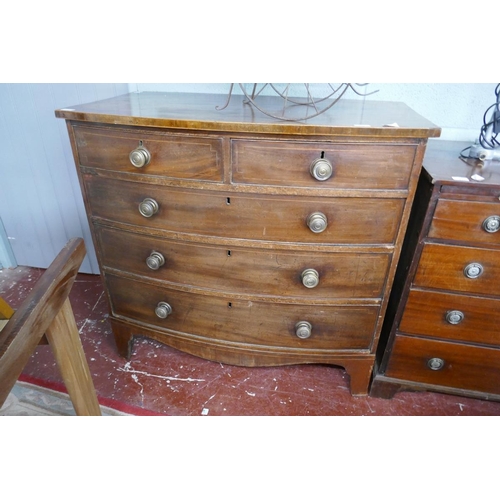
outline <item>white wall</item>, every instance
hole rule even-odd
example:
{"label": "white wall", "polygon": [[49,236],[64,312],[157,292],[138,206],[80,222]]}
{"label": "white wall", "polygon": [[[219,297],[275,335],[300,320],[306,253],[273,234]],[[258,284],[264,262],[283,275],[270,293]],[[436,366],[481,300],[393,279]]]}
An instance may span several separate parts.
{"label": "white wall", "polygon": [[128,92],[127,84],[45,84],[27,83],[23,84],[0,84],[0,137],[2,148],[0,159],[0,215],[18,265],[46,268],[70,238],[79,236],[84,237],[87,249],[87,256],[82,266],[82,272],[99,273],[74,163],[65,122],[55,117],[55,109],[110,97]]}

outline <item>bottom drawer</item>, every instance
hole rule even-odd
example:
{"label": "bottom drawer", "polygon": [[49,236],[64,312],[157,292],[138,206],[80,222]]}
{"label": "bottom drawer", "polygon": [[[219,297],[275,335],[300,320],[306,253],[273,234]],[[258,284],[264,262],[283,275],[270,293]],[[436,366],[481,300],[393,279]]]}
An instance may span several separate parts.
{"label": "bottom drawer", "polygon": [[[379,311],[379,305],[334,306],[289,304],[231,299],[221,297],[178,291],[139,282],[107,274],[106,279],[109,290],[112,310],[115,315],[137,321],[152,327],[220,340],[265,346],[311,349],[346,350],[370,350],[374,330]],[[296,323],[307,320],[312,326],[311,335],[306,338],[299,338],[296,334]],[[172,310],[164,320],[155,313],[157,305],[162,302],[167,303]]]}
{"label": "bottom drawer", "polygon": [[385,374],[388,377],[415,382],[494,394],[500,394],[500,350],[490,348],[397,335]]}

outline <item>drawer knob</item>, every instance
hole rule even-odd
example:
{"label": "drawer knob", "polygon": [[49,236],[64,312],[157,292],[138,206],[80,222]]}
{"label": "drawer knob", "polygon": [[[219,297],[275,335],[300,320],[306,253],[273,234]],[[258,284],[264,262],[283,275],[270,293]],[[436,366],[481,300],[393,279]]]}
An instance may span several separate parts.
{"label": "drawer knob", "polygon": [[477,263],[471,263],[464,268],[464,274],[467,278],[474,279],[480,277],[483,272],[483,267],[481,264]]}
{"label": "drawer knob", "polygon": [[307,219],[307,225],[312,232],[316,233],[320,233],[324,231],[327,227],[327,219],[324,213],[316,212],[309,215]]}
{"label": "drawer knob", "polygon": [[452,325],[456,325],[462,322],[464,318],[464,313],[458,310],[454,310],[452,311],[448,311],[446,314],[446,321]]}
{"label": "drawer knob", "polygon": [[137,168],[141,168],[148,165],[151,159],[151,154],[144,146],[140,146],[129,153],[129,159],[132,165]]}
{"label": "drawer knob", "polygon": [[309,322],[305,321],[299,321],[295,326],[295,332],[297,337],[301,339],[306,339],[310,337],[311,335],[312,330],[312,326]]}
{"label": "drawer knob", "polygon": [[310,168],[310,172],[313,178],[319,181],[325,181],[329,179],[333,174],[333,168],[331,163],[327,160],[323,158],[318,158],[312,162]]}
{"label": "drawer knob", "polygon": [[436,371],[440,370],[444,367],[445,363],[443,359],[439,358],[432,358],[428,361],[427,365],[430,369]]}
{"label": "drawer knob", "polygon": [[152,251],[150,255],[146,260],[146,263],[149,268],[153,270],[157,270],[162,266],[165,264],[165,260],[164,256],[160,253],[155,251]]}
{"label": "drawer knob", "polygon": [[145,198],[139,205],[139,212],[145,217],[150,217],[157,213],[159,209],[159,204],[154,199],[150,198]]}
{"label": "drawer knob", "polygon": [[319,283],[319,273],[314,269],[307,269],[302,272],[301,276],[302,284],[307,288],[312,288],[316,287]]}
{"label": "drawer knob", "polygon": [[485,231],[489,233],[494,233],[500,230],[500,216],[493,215],[495,216],[490,216],[486,218],[483,222],[482,226]]}
{"label": "drawer knob", "polygon": [[156,315],[161,319],[164,319],[168,317],[172,312],[172,308],[169,303],[163,302],[159,302],[155,310]]}

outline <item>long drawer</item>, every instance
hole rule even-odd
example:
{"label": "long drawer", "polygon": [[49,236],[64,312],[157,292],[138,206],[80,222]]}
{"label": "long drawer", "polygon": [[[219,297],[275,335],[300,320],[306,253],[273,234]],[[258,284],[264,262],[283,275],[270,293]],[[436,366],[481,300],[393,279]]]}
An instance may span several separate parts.
{"label": "long drawer", "polygon": [[[229,299],[222,297],[175,291],[162,287],[133,281],[107,273],[106,280],[110,293],[111,306],[115,315],[164,329],[209,338],[265,346],[338,350],[369,349],[379,311],[379,306],[313,306]],[[296,333],[297,324],[306,321],[312,326],[309,338],[299,338]],[[165,312],[165,307],[162,303],[170,305],[171,312],[164,320],[155,313],[159,305]]]}
{"label": "long drawer", "polygon": [[475,245],[485,244],[492,245],[500,245],[500,203],[463,201],[440,199],[437,204],[432,222],[429,230],[428,237],[432,238],[453,240],[466,242]]}
{"label": "long drawer", "polygon": [[397,335],[395,341],[385,375],[403,381],[408,381],[489,393],[500,394],[500,349],[475,346]]}
{"label": "long drawer", "polygon": [[[232,152],[233,182],[247,184],[281,185],[303,187],[352,189],[407,189],[415,154],[415,145],[337,144],[329,142],[273,141],[232,140]],[[328,180],[317,181],[311,174],[310,165],[317,159],[323,159],[331,164],[332,174]]]}
{"label": "long drawer", "polygon": [[[84,180],[93,216],[120,222],[176,232],[253,240],[282,242],[353,244],[365,245],[374,244],[394,244],[404,204],[404,199],[329,198],[262,196],[176,189],[142,183],[129,182],[86,174]],[[323,232],[314,232],[308,225],[308,220],[315,217],[325,219]],[[146,203],[149,211],[153,203],[158,207],[157,212],[148,217],[142,216],[138,208]]]}
{"label": "long drawer", "polygon": [[399,325],[399,331],[403,333],[475,343],[480,343],[494,345],[500,345],[500,300],[480,297],[448,293],[434,292],[427,290],[411,289],[402,319]]}
{"label": "long drawer", "polygon": [[477,248],[426,243],[422,253],[414,280],[414,286],[485,295],[500,295],[500,250],[489,250]]}
{"label": "long drawer", "polygon": [[[223,176],[222,149],[222,139],[217,137],[164,134],[155,133],[147,129],[139,128],[132,130],[126,130],[113,128],[81,126],[74,126],[79,165],[135,174],[139,173],[149,175],[184,179],[210,181],[221,181]],[[139,149],[137,161],[145,160],[149,154],[149,161],[143,167],[136,167],[130,162],[129,154]]]}
{"label": "long drawer", "polygon": [[336,298],[379,298],[382,293],[390,260],[389,254],[363,253],[340,253],[282,251],[211,245],[203,245],[152,237],[96,225],[96,231],[100,244],[103,266],[173,283],[222,291],[238,291],[243,294],[271,295],[291,297],[331,299]]}

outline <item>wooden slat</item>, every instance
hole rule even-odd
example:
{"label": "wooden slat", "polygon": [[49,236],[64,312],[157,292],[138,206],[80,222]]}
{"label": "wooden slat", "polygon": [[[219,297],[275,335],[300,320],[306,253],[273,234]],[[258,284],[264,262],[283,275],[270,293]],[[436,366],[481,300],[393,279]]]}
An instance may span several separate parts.
{"label": "wooden slat", "polygon": [[51,346],[69,395],[75,408],[76,413],[81,416],[97,416],[101,414],[90,372],[85,356],[70,302],[66,299],[59,313],[47,330],[46,335]]}
{"label": "wooden slat", "polygon": [[43,335],[47,333],[59,364],[64,380],[68,382],[68,391],[78,415],[100,414],[92,384],[71,309],[67,302],[69,293],[86,252],[83,238],[71,239],[37,282],[27,297],[16,311],[0,334],[0,407],[6,399]]}

